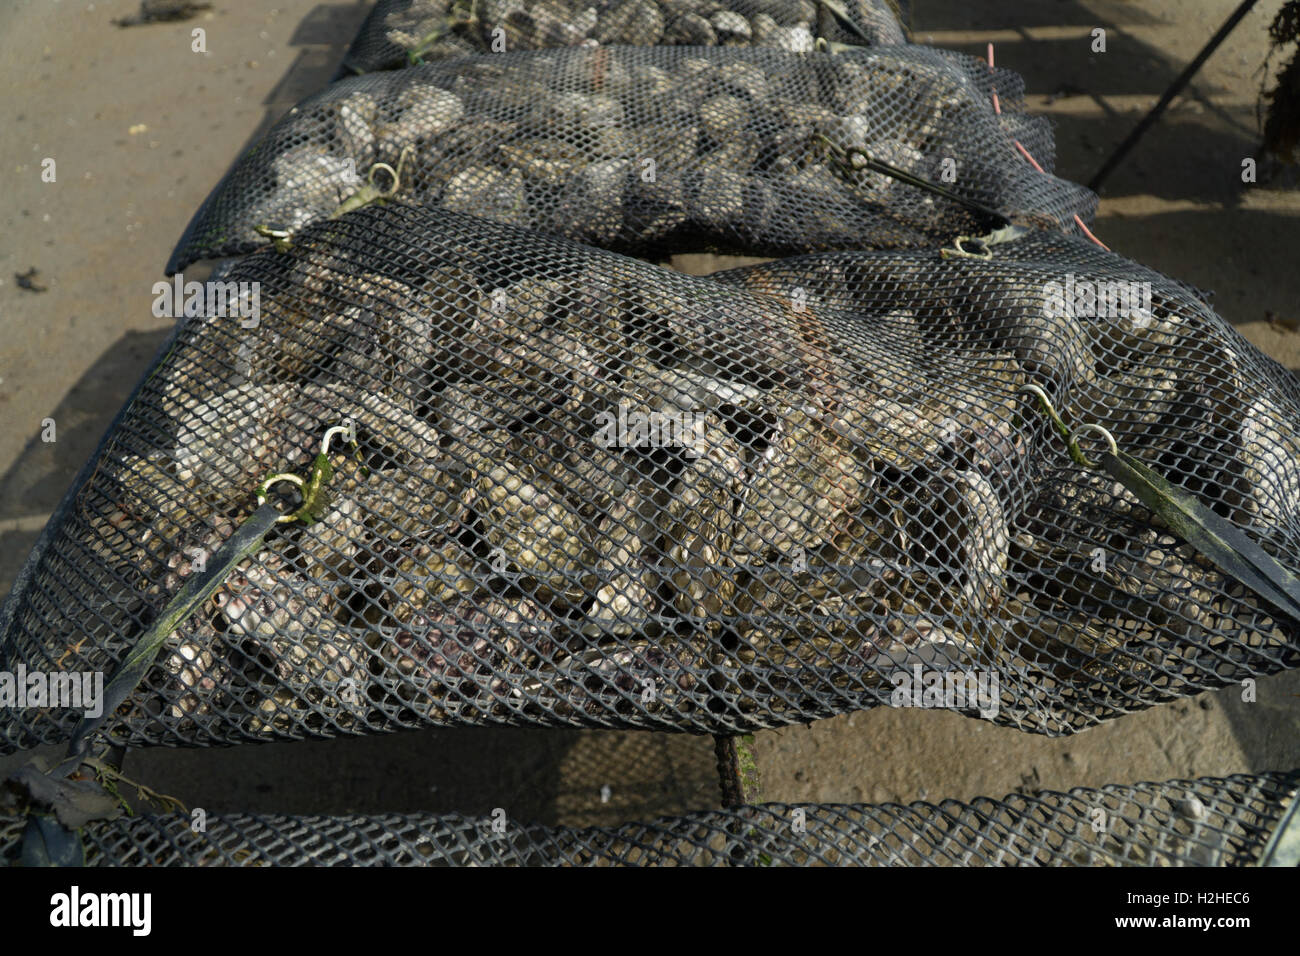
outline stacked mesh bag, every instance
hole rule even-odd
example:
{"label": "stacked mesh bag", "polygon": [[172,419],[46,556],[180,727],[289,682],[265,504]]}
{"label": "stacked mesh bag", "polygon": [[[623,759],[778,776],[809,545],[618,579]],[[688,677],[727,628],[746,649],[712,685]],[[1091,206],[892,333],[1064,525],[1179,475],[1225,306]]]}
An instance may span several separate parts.
{"label": "stacked mesh bag", "polygon": [[[947,706],[1029,732],[1065,735],[1127,712],[1296,665],[1296,625],[1203,558],[1120,484],[1072,460],[1028,388],[1042,388],[1068,422],[1105,424],[1119,444],[1248,533],[1293,572],[1300,554],[1299,394],[1287,373],[1248,345],[1191,289],[1081,239],[1096,197],[1028,166],[1015,152],[1018,80],[952,54],[906,46],[830,51],[598,47],[479,55],[342,81],[294,110],[238,163],[195,217],[170,266],[228,255],[223,280],[261,290],[253,327],[206,313],[184,319],[51,520],[0,615],[0,662],[6,670],[114,671],[196,571],[193,554],[215,555],[257,507],[256,488],[270,473],[308,475],[326,432],[345,423],[311,521],[277,525],[168,636],[141,684],[103,726],[102,744],[195,746],[464,725],[589,726],[733,735],[895,702],[897,675],[935,669],[996,675],[992,690]],[[609,830],[498,829],[468,818],[229,818],[196,835],[180,817],[92,823],[83,831],[92,861],[155,863],[378,862],[1219,863],[1257,860],[1295,793],[1295,775],[1277,774],[939,805],[801,808],[746,806]],[[699,278],[627,257],[682,246],[804,255]],[[70,740],[78,715],[44,708],[0,713],[3,752]],[[945,158],[959,171],[947,198],[853,166],[853,146],[878,159],[885,143],[907,172],[940,181]],[[1060,289],[1145,289],[1142,307],[1093,317],[1063,314]],[[1020,228],[977,242],[989,207]],[[1104,804],[1121,822],[1096,834],[1089,810]],[[268,849],[271,834],[291,833],[295,849]],[[357,194],[366,170],[382,188]]]}
{"label": "stacked mesh bag", "polygon": [[[150,866],[399,865],[691,866],[860,865],[998,866],[1013,865],[1136,866],[1246,866],[1270,855],[1270,838],[1299,782],[1295,774],[1268,773],[1259,775],[1011,795],[1002,800],[977,799],[969,803],[799,806],[769,804],[710,811],[610,827],[493,826],[492,818],[416,815],[307,817],[232,815],[208,818],[204,833],[194,833],[188,816],[149,816],[92,825],[84,831],[88,865]],[[21,862],[19,823],[0,819],[0,862]]]}
{"label": "stacked mesh bag", "polygon": [[[809,53],[818,41],[887,46],[907,42],[904,30],[891,0],[852,0],[848,3],[775,0],[613,0],[596,4],[559,0],[528,4],[518,0],[490,0],[480,4],[438,0],[379,0],[359,31],[340,67],[340,75],[366,73],[402,67],[418,62],[508,50],[537,49],[570,46],[763,46]],[[906,21],[905,3],[898,11]]]}
{"label": "stacked mesh bag", "polygon": [[[805,53],[766,48],[610,47],[509,51],[344,79],[294,108],[239,160],[192,219],[168,266],[171,273],[201,259],[245,254],[351,208],[359,196],[376,194],[477,215],[636,255],[706,251],[769,255],[849,248],[933,248],[985,227],[967,203],[990,207],[1019,224],[1075,234],[1095,211],[1095,194],[1028,165],[1015,148],[1017,140],[1051,170],[1050,129],[1024,114],[1020,78],[958,53],[906,45]],[[860,165],[855,149],[910,174],[947,185],[958,201],[927,193]]]}

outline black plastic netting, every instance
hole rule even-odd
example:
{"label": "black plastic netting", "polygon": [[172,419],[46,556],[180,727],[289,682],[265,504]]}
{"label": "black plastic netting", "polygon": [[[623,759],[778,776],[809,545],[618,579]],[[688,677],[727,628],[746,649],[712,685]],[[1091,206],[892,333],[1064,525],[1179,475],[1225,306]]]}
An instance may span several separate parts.
{"label": "black plastic netting", "polygon": [[905,43],[906,36],[891,0],[848,0],[844,4],[807,0],[660,0],[545,0],[539,3],[505,0],[468,3],[451,0],[379,0],[364,22],[343,60],[339,74],[364,73],[403,67],[415,63],[482,53],[576,46],[716,46],[769,47],[799,52],[813,51],[818,38],[834,43],[889,45]]}
{"label": "black plastic netting", "polygon": [[[245,254],[270,243],[264,230],[292,232],[336,214],[372,176],[376,188],[393,189],[399,198],[549,232],[617,251],[640,254],[719,250],[770,255],[837,249],[933,247],[985,228],[985,220],[965,206],[879,173],[851,167],[850,147],[1024,223],[1073,233],[1091,219],[1098,199],[1089,190],[1054,176],[1050,126],[1023,113],[1021,79],[964,55],[922,47],[901,46],[800,55],[779,50],[664,47],[542,50],[481,56],[341,81],[296,107],[242,157],[196,213],[167,265],[170,274],[199,259]],[[1015,148],[1017,141],[1033,153],[1046,172],[1037,171]]]}
{"label": "black plastic netting", "polygon": [[[7,671],[111,671],[192,570],[195,549],[210,555],[254,508],[254,486],[271,472],[306,471],[326,429],[351,419],[360,449],[335,452],[330,506],[311,527],[281,525],[198,612],[175,630],[141,689],[106,726],[118,744],[198,744],[370,732],[428,724],[590,725],[733,733],[886,704],[942,706],[1036,733],[1067,734],[1125,712],[1296,665],[1296,628],[1182,542],[1113,480],[1074,464],[1024,386],[1046,388],[1068,422],[1105,424],[1121,446],[1245,530],[1294,571],[1300,554],[1297,390],[1290,377],[1182,286],[1100,250],[1090,270],[1074,265],[1086,252],[986,261],[918,251],[861,254],[829,283],[844,283],[852,309],[828,308],[772,285],[781,263],[753,267],[753,288],[678,273],[589,247],[442,210],[391,204],[306,228],[288,251],[255,254],[226,276],[261,289],[258,325],[203,315],[184,323],[48,526],[0,617],[0,662]],[[0,712],[5,750],[65,740],[78,713],[32,707]],[[1095,286],[1099,317],[1057,316],[1049,298],[1055,289]],[[946,667],[948,687],[932,699],[918,680]],[[1107,295],[1133,292],[1132,310],[1106,316]],[[894,696],[909,672],[918,675],[913,697]]]}
{"label": "black plastic netting", "polygon": [[[192,815],[147,816],[89,825],[82,832],[87,864],[123,866],[424,865],[685,865],[697,866],[850,865],[1011,866],[1030,865],[1242,866],[1258,862],[1300,784],[1300,772],[1260,774],[1042,792],[960,802],[865,805],[763,805],[701,812],[611,827],[582,829],[519,824],[506,818],[418,815],[311,817],[238,815],[206,817],[203,832],[194,832]],[[0,817],[0,864],[19,861],[25,821]]]}
{"label": "black plastic netting", "polygon": [[[845,251],[793,256],[711,273],[709,279],[758,291],[790,301],[799,300],[836,310],[871,311],[879,307],[882,257],[876,252]],[[1213,295],[1113,252],[1096,241],[1038,230],[1015,229],[967,240],[939,251],[944,258],[993,259],[1001,263],[1050,263],[1060,274],[1060,278],[1094,274],[1152,284],[1166,295],[1209,305]],[[1300,386],[1293,375],[1281,374],[1279,386],[1300,399]],[[943,290],[928,294],[923,287],[917,293],[928,299],[930,308],[951,308],[941,301]],[[233,266],[239,259],[228,259],[217,266],[224,271]],[[1067,289],[1061,288],[1062,301]]]}

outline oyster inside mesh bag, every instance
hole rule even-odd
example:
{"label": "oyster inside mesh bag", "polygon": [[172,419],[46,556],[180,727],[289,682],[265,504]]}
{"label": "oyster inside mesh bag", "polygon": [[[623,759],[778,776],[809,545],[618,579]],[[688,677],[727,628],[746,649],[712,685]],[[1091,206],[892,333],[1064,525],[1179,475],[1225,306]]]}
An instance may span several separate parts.
{"label": "oyster inside mesh bag", "polygon": [[[620,252],[713,250],[765,255],[842,248],[930,247],[983,230],[985,220],[962,205],[878,173],[852,167],[848,150],[857,149],[1021,222],[1064,231],[1077,230],[1076,217],[1090,221],[1097,197],[1084,188],[1033,169],[1013,146],[1022,129],[1006,126],[1019,102],[1020,79],[959,53],[896,45],[829,54],[760,49],[632,48],[542,50],[481,56],[341,81],[295,108],[234,166],[196,214],[171,257],[169,273],[198,259],[242,254],[268,244],[266,230],[288,233],[336,214],[369,180],[403,199],[551,232]],[[1007,107],[1000,116],[993,108],[993,89]],[[1041,152],[1043,137],[1025,136]]]}
{"label": "oyster inside mesh bag", "polygon": [[[146,683],[112,724],[118,740],[211,742],[378,730],[432,723],[563,723],[721,731],[783,724],[893,701],[899,675],[949,670],[987,677],[982,698],[942,703],[1026,729],[1062,733],[1172,695],[1276,670],[1295,660],[1294,628],[1215,572],[1111,482],[1073,466],[1023,386],[1050,389],[1065,415],[1100,419],[1130,451],[1219,508],[1293,565],[1298,552],[1290,476],[1297,399],[1272,366],[1180,286],[1162,286],[1141,326],[1122,318],[1048,319],[1041,298],[1067,276],[1050,262],[949,260],[929,251],[797,258],[711,278],[690,277],[554,237],[431,208],[390,204],[306,228],[287,252],[262,252],[235,266],[227,278],[261,283],[257,327],[211,316],[187,320],[52,523],[3,614],[4,664],[110,670],[193,570],[194,553],[211,554],[254,507],[253,488],[268,472],[306,471],[326,429],[350,419],[357,445],[334,447],[327,501],[313,524],[280,526],[169,639]],[[24,709],[0,715],[9,748],[65,737],[75,714]]]}
{"label": "oyster inside mesh bag", "polygon": [[[977,343],[1002,351],[1023,376],[1052,393],[1067,422],[1104,424],[1119,444],[1256,538],[1291,567],[1300,553],[1300,500],[1295,470],[1300,437],[1294,426],[1298,392],[1290,374],[1246,343],[1187,286],[1080,239],[1032,232],[994,248],[994,261],[952,260],[939,283],[927,256],[914,254],[834,253],[796,257],[713,274],[715,281],[835,311],[870,312],[889,299],[908,303],[894,315],[907,326],[916,348],[930,348],[936,363]],[[1218,644],[1228,642],[1235,666],[1268,667],[1295,660],[1295,628],[1197,554],[1114,480],[1066,462],[1028,489],[1023,510],[1006,516],[1007,537],[985,552],[1005,561],[1004,597],[1014,622],[1007,646],[1022,658],[1015,668],[1033,677],[1018,694],[1020,708],[1062,728],[1130,708],[1156,683],[1201,687],[1215,682]],[[1000,423],[956,415],[954,423],[983,458],[978,473],[994,483],[1027,481],[1020,437]],[[1098,677],[1086,700],[1061,682]]]}
{"label": "oyster inside mesh bag", "polygon": [[440,0],[380,0],[363,24],[344,59],[340,73],[366,73],[470,54],[571,46],[656,45],[772,47],[799,52],[813,51],[817,39],[869,46],[906,43],[897,5],[886,0],[848,0],[844,3],[803,0],[612,0],[595,4],[582,0],[550,0],[530,4],[517,0],[492,0],[479,4],[464,4]]}

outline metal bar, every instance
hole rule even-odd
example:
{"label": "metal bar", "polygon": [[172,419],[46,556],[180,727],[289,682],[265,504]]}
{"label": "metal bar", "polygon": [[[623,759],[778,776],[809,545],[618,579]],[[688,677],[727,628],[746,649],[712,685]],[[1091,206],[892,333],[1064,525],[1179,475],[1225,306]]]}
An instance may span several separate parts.
{"label": "metal bar", "polygon": [[753,734],[739,736],[715,736],[714,741],[723,807],[733,808],[757,804],[760,799],[759,779],[756,760],[753,753]]}
{"label": "metal bar", "polygon": [[1300,866],[1300,790],[1291,797],[1289,806],[1279,821],[1258,862],[1259,867],[1287,867],[1292,868]]}
{"label": "metal bar", "polygon": [[1170,103],[1186,86],[1205,62],[1218,48],[1238,24],[1256,4],[1257,0],[1245,0],[1240,4],[1198,54],[1169,87],[1154,106],[1115,150],[1089,182],[1087,186],[1095,192],[1127,155],[1152,125],[1158,120]]}
{"label": "metal bar", "polygon": [[128,654],[124,657],[104,691],[101,714],[94,718],[83,718],[74,729],[68,746],[68,756],[56,772],[63,776],[75,771],[88,747],[90,735],[111,719],[117,709],[145,677],[163,643],[195,610],[221,587],[233,569],[259,546],[281,516],[275,504],[269,501],[263,504],[238,526],[232,535],[211,557],[210,562],[204,570],[190,577],[149,627],[138,638]]}

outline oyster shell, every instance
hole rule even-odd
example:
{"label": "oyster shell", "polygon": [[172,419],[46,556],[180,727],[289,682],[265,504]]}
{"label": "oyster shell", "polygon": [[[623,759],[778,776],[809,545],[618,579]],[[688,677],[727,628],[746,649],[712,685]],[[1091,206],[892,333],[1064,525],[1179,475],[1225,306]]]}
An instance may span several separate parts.
{"label": "oyster shell", "polygon": [[686,13],[668,21],[664,32],[664,42],[668,44],[690,46],[712,46],[718,43],[717,35],[713,27],[707,19],[695,13]]}
{"label": "oyster shell", "polygon": [[668,579],[673,586],[673,605],[683,615],[709,622],[710,629],[717,630],[721,617],[731,609],[735,578],[729,569],[734,529],[733,509],[744,488],[745,468],[740,447],[716,415],[692,422],[698,425],[691,448],[687,451],[685,469],[677,482],[661,520]]}
{"label": "oyster shell", "polygon": [[393,118],[383,122],[377,122],[374,131],[376,158],[396,167],[404,147],[415,143],[418,138],[438,136],[452,129],[465,115],[464,104],[456,94],[436,86],[417,82],[404,87],[385,111]]}
{"label": "oyster shell", "polygon": [[1297,532],[1296,502],[1300,502],[1300,444],[1282,409],[1268,397],[1260,396],[1247,408],[1241,423],[1240,435],[1243,476],[1249,489],[1247,505],[1256,521],[1266,527],[1285,531],[1294,536]]}
{"label": "oyster shell", "polygon": [[664,18],[659,4],[650,0],[614,0],[604,8],[593,36],[602,45],[614,44],[647,46],[653,46],[659,43],[664,33]]}
{"label": "oyster shell", "polygon": [[524,224],[528,222],[528,212],[522,173],[517,169],[506,171],[484,166],[472,166],[453,176],[447,184],[442,195],[442,205],[453,211],[470,213],[509,223]]}
{"label": "oyster shell", "polygon": [[858,463],[852,443],[798,407],[778,411],[776,430],[755,469],[754,477],[739,503],[736,519],[738,552],[762,562],[776,556],[787,556],[797,549],[810,553],[824,546],[846,527],[875,480]]}

